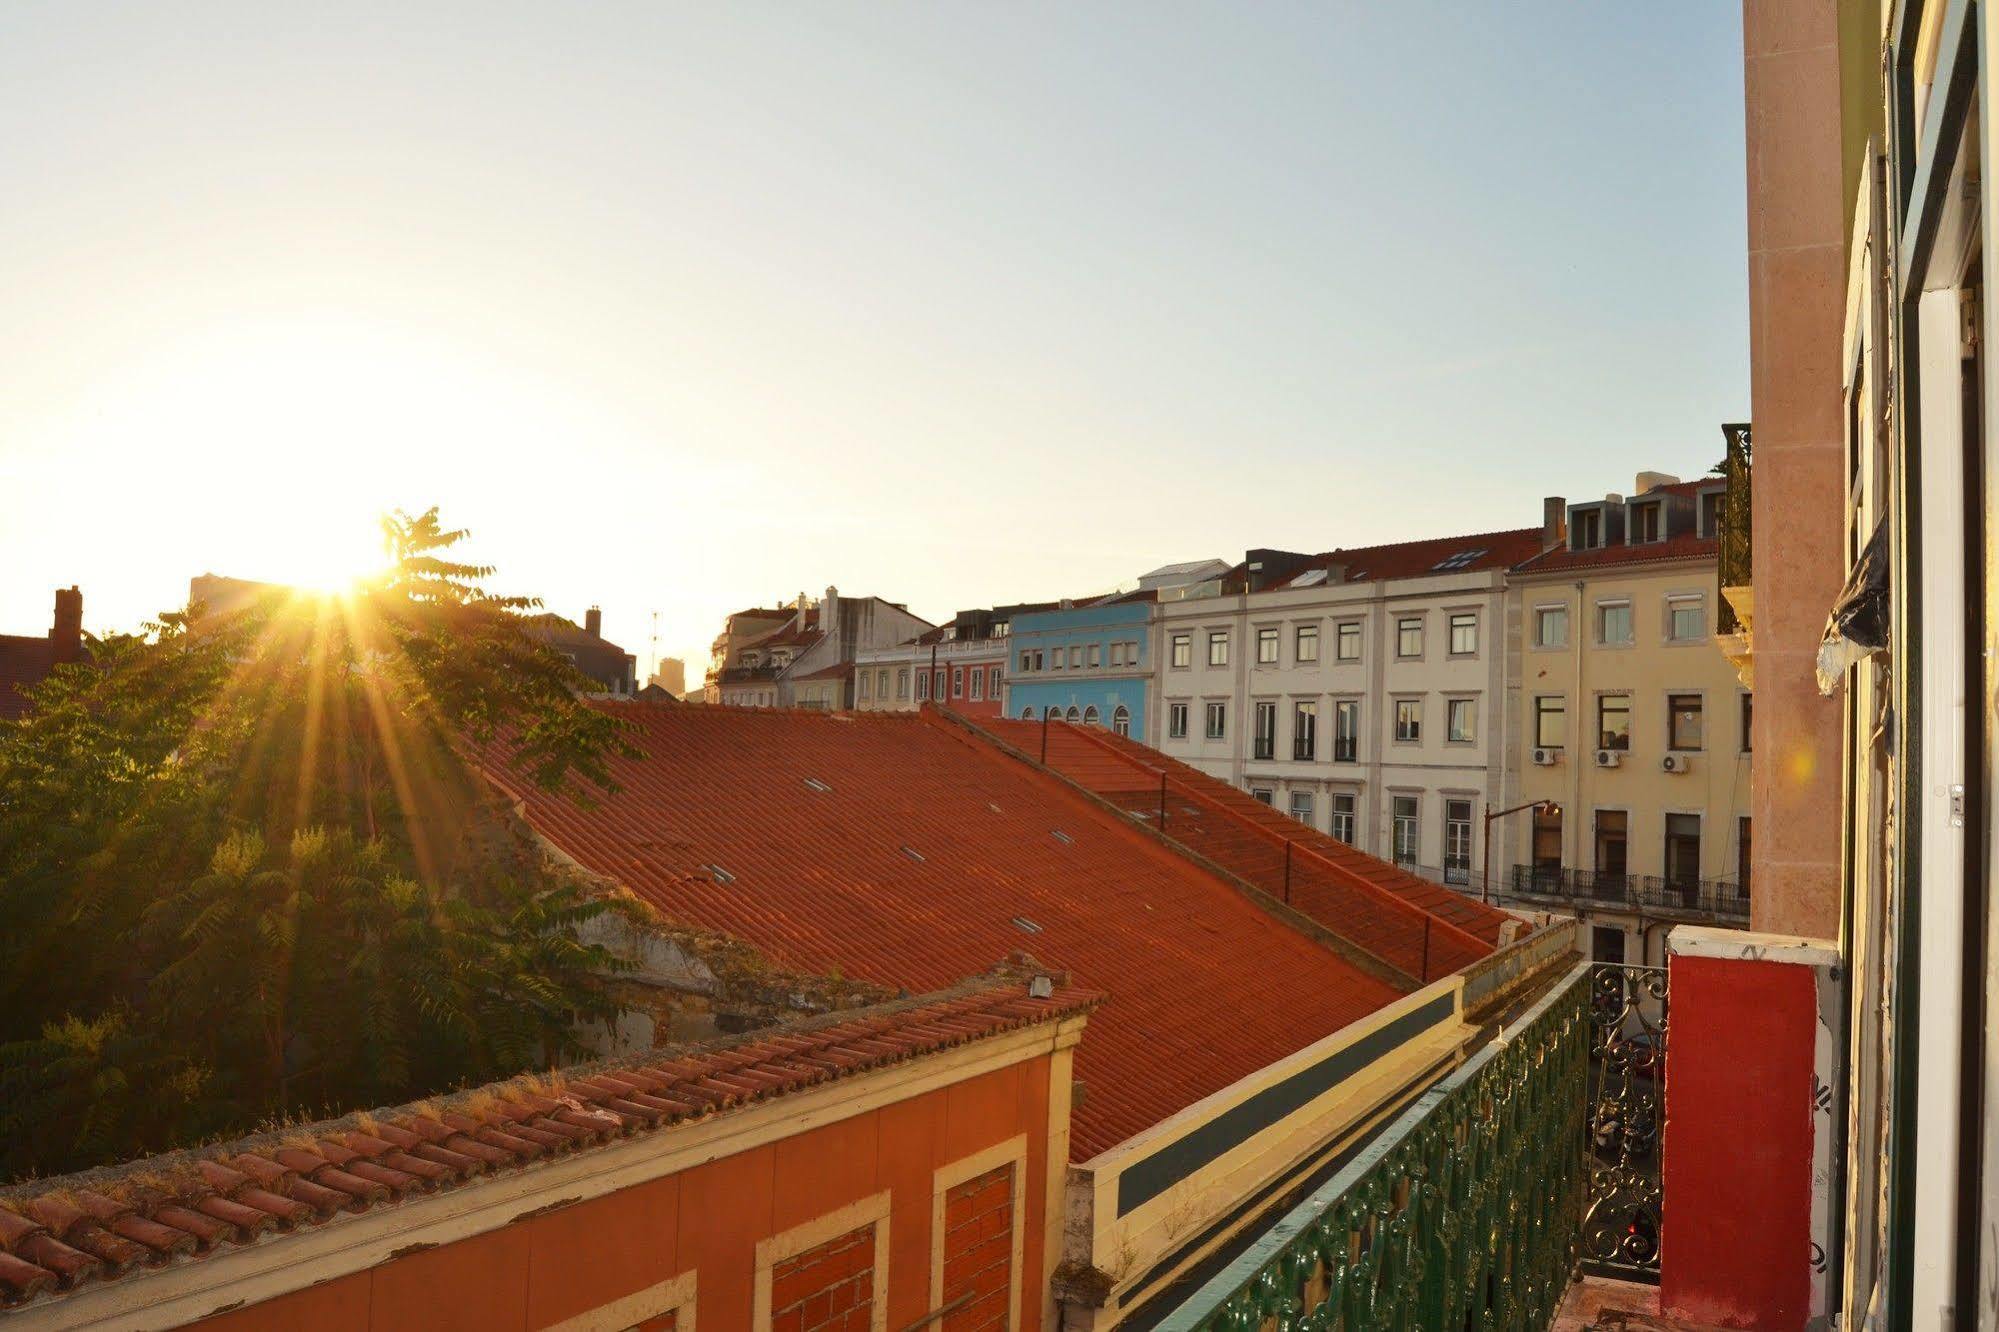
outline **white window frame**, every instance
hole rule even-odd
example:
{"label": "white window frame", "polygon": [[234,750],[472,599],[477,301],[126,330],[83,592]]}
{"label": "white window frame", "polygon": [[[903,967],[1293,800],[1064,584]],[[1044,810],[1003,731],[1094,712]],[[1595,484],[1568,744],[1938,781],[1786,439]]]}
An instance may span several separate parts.
{"label": "white window frame", "polygon": [[[1211,700],[1206,702],[1204,709],[1204,738],[1210,740],[1225,740],[1227,736],[1227,702],[1220,700]],[[1216,716],[1220,716],[1220,726],[1215,725]]]}
{"label": "white window frame", "polygon": [[[1300,665],[1316,664],[1319,659],[1320,625],[1316,622],[1295,625],[1294,630],[1294,661]],[[1306,650],[1308,642],[1310,646],[1309,655]]]}
{"label": "white window frame", "polygon": [[[1447,657],[1457,659],[1469,659],[1478,657],[1481,636],[1480,616],[1476,610],[1459,610],[1446,613],[1446,639]],[[1469,619],[1470,647],[1460,650],[1457,645],[1459,629],[1466,627],[1459,622]]]}
{"label": "white window frame", "polygon": [[[1704,643],[1709,640],[1707,598],[1700,592],[1668,593],[1664,598],[1662,632],[1665,642],[1676,645]],[[1700,632],[1691,636],[1681,636],[1676,632],[1675,619],[1676,612],[1691,607],[1700,613]]]}
{"label": "white window frame", "polygon": [[[1594,623],[1593,628],[1596,647],[1625,648],[1635,646],[1635,633],[1636,619],[1631,597],[1620,597],[1600,598],[1595,603]],[[1630,636],[1622,640],[1611,640],[1606,637],[1606,610],[1623,609]]]}
{"label": "white window frame", "polygon": [[1208,643],[1208,667],[1213,668],[1223,668],[1229,665],[1230,646],[1230,633],[1226,630],[1210,630],[1207,635]]}
{"label": "white window frame", "polygon": [[[1446,722],[1444,740],[1449,744],[1475,745],[1478,741],[1477,696],[1450,696],[1446,700]],[[1466,712],[1469,724],[1465,735],[1461,737],[1453,734],[1454,724],[1461,706]]]}
{"label": "white window frame", "polygon": [[1172,633],[1169,642],[1169,664],[1172,669],[1191,669],[1191,659],[1192,631]]}
{"label": "white window frame", "polygon": [[676,1332],[695,1332],[698,1283],[697,1272],[692,1269],[651,1286],[628,1294],[543,1328],[541,1332],[600,1332],[628,1328],[669,1313],[674,1314]]}
{"label": "white window frame", "polygon": [[943,1303],[948,1190],[1004,1165],[1011,1165],[1011,1248],[1006,1329],[1018,1328],[1021,1309],[1026,1211],[1025,1177],[1027,1170],[1026,1134],[1020,1134],[1008,1140],[939,1167],[934,1170],[930,1238],[929,1309],[940,1309]]}
{"label": "white window frame", "polygon": [[[1418,615],[1397,615],[1395,625],[1395,656],[1397,660],[1410,661],[1423,659],[1425,652],[1425,616]],[[1413,652],[1404,652],[1404,635],[1412,625],[1417,646]]]}
{"label": "white window frame", "polygon": [[[1534,620],[1531,647],[1537,650],[1562,650],[1568,648],[1572,629],[1570,607],[1566,602],[1537,604],[1533,609]],[[1542,625],[1543,617],[1552,614],[1559,614],[1561,618],[1562,632],[1557,640],[1549,641],[1542,636]]]}
{"label": "white window frame", "polygon": [[1187,701],[1168,702],[1168,739],[1188,739],[1190,716],[1190,705]]}

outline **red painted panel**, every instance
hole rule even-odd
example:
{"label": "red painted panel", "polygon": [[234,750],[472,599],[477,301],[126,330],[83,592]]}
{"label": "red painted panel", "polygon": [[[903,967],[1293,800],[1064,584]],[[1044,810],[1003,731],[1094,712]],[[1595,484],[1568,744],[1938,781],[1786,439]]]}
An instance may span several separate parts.
{"label": "red painted panel", "polygon": [[681,1272],[676,1249],[680,1178],[668,1176],[539,1216],[527,1223],[531,1231],[528,1291],[529,1326],[535,1328],[551,1325],[675,1277]]}
{"label": "red painted panel", "polygon": [[374,1269],[370,1328],[380,1332],[406,1328],[413,1332],[501,1332],[527,1328],[527,1285],[530,1232],[526,1226],[510,1226],[389,1262]]}
{"label": "red painted panel", "polygon": [[1809,1304],[1813,1062],[1816,1031],[1815,981],[1809,968],[1779,963],[1678,956],[1670,962],[1671,1026],[1663,1155],[1662,1308],[1672,1315],[1719,1327],[1781,1330],[1803,1328]]}
{"label": "red painted panel", "polygon": [[198,1322],[204,1332],[267,1332],[271,1329],[282,1329],[286,1332],[348,1332],[369,1326],[372,1273],[364,1271]]}

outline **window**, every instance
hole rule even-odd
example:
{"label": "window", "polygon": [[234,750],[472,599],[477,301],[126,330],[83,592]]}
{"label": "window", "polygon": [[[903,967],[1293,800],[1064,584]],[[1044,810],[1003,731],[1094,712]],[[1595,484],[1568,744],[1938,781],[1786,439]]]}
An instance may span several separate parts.
{"label": "window", "polygon": [[1624,752],[1630,749],[1630,698],[1626,695],[1602,696],[1598,701],[1598,748]]}
{"label": "window", "polygon": [[1419,797],[1412,795],[1397,795],[1392,798],[1393,843],[1392,854],[1397,864],[1412,865],[1417,862],[1419,851]]}
{"label": "window", "polygon": [[1578,551],[1594,549],[1602,544],[1602,511],[1595,509],[1579,509],[1571,513],[1571,548]]}
{"label": "window", "polygon": [[907,700],[909,696],[910,678],[910,672],[907,667],[897,669],[896,678],[896,697],[898,701]]}
{"label": "window", "polygon": [[940,700],[944,698],[946,676],[944,671],[940,669],[933,673],[934,677],[932,685],[932,691],[935,697]]}
{"label": "window", "polygon": [[1060,671],[1064,668],[1065,655],[1063,649],[1057,647],[1049,651],[1049,664],[1048,669]]}
{"label": "window", "polygon": [[1049,706],[1044,709],[1043,717],[1044,721],[1060,720],[1062,715],[1060,708],[1055,706]]}
{"label": "window", "polygon": [[1183,702],[1175,702],[1168,705],[1168,737],[1172,739],[1182,739],[1188,735],[1189,705]]}
{"label": "window", "polygon": [[1225,702],[1208,702],[1205,708],[1205,738],[1218,740],[1226,737],[1226,717],[1227,707]]}
{"label": "window", "polygon": [[1008,637],[1010,632],[1010,622],[1002,620],[994,623],[991,629],[991,637]]}
{"label": "window", "polygon": [[1319,628],[1316,624],[1301,625],[1296,628],[1294,648],[1296,661],[1301,664],[1318,662]]}
{"label": "window", "polygon": [[1547,606],[1536,608],[1534,646],[1546,648],[1559,648],[1567,645],[1569,616],[1567,606]]}
{"label": "window", "polygon": [[1208,636],[1208,663],[1210,667],[1221,667],[1228,665],[1229,655],[1229,634],[1225,631],[1211,631]]}
{"label": "window", "polygon": [[969,699],[980,702],[984,696],[984,685],[985,673],[983,669],[975,667],[971,669],[969,683]]}
{"label": "window", "polygon": [[1112,729],[1116,734],[1126,737],[1130,736],[1131,720],[1129,709],[1123,705],[1119,705],[1114,710],[1112,716]]}
{"label": "window", "polygon": [[1752,752],[1753,694],[1745,693],[1740,696],[1740,752],[1747,754]]}
{"label": "window", "polygon": [[1087,725],[1098,725],[1100,721],[1099,709],[1094,705],[1089,705],[1084,710],[1082,717],[1083,723]]}
{"label": "window", "polygon": [[1703,749],[1703,699],[1699,694],[1669,695],[1669,748],[1676,751],[1698,751]]}
{"label": "window", "polygon": [[931,677],[929,671],[921,671],[916,677],[916,696],[919,701],[928,701],[930,697],[930,689]]}
{"label": "window", "polygon": [[1449,654],[1455,656],[1474,656],[1478,650],[1478,616],[1470,611],[1451,614],[1448,621],[1449,635]]}
{"label": "window", "polygon": [[1698,814],[1668,813],[1665,819],[1664,865],[1666,878],[1670,884],[1696,888],[1700,878],[1701,842],[1701,818]]}
{"label": "window", "polygon": [[1256,660],[1259,665],[1270,664],[1277,664],[1279,660],[1279,630],[1275,627],[1262,627],[1257,629]]}
{"label": "window", "polygon": [[880,668],[876,674],[876,698],[886,701],[889,697],[889,685],[890,673],[887,668]]}
{"label": "window", "polygon": [[1704,639],[1707,633],[1704,596],[1696,595],[1676,595],[1667,597],[1667,635],[1670,642],[1692,642]]}
{"label": "window", "polygon": [[1083,664],[1083,649],[1081,645],[1073,645],[1068,648],[1067,656],[1069,669],[1081,669]]}
{"label": "window", "polygon": [[1356,763],[1360,714],[1359,700],[1339,700],[1334,703],[1334,727],[1333,760],[1338,762]]}
{"label": "window", "polygon": [[1269,788],[1252,788],[1252,794],[1255,799],[1267,805],[1274,804],[1274,791]]}
{"label": "window", "polygon": [[1274,758],[1275,749],[1277,704],[1269,701],[1259,701],[1254,704],[1254,722],[1252,759],[1269,760]]}
{"label": "window", "polygon": [[871,677],[869,672],[862,670],[857,675],[858,697],[864,700],[871,698]]}
{"label": "window", "polygon": [[1033,705],[1026,705],[1021,712],[1021,719],[1031,721],[1035,718],[1035,711]]}
{"label": "window", "polygon": [[1395,737],[1398,742],[1416,742],[1420,740],[1422,704],[1420,699],[1402,699],[1395,702]]}
{"label": "window", "polygon": [[1101,666],[1101,643],[1090,643],[1087,648],[1087,665],[1092,668],[1097,668]]}
{"label": "window", "polygon": [[1336,627],[1336,660],[1348,662],[1359,661],[1361,654],[1361,624],[1356,621],[1340,622]]}
{"label": "window", "polygon": [[1300,761],[1316,760],[1317,709],[1315,701],[1301,701],[1294,704],[1293,759]]}
{"label": "window", "polygon": [[1538,696],[1534,701],[1534,746],[1538,748],[1557,749],[1564,748],[1566,743],[1566,709],[1565,698],[1560,696]]}
{"label": "window", "polygon": [[1447,728],[1446,737],[1449,742],[1472,743],[1476,741],[1476,700],[1468,698],[1455,698],[1447,701]]}
{"label": "window", "polygon": [[987,689],[989,697],[994,700],[998,700],[1001,696],[1002,682],[1002,667],[995,665],[988,668],[987,673],[988,684]]}
{"label": "window", "polygon": [[1065,720],[1072,724],[1080,723],[1082,719],[1080,711],[1073,703],[1067,710]]}
{"label": "window", "polygon": [[1465,885],[1470,883],[1470,871],[1472,840],[1472,802],[1468,799],[1450,799],[1445,802],[1444,829],[1444,870],[1446,883]]}
{"label": "window", "polygon": [[1176,633],[1171,636],[1170,657],[1171,666],[1175,668],[1185,668],[1191,665],[1191,633]]}
{"label": "window", "polygon": [[1111,666],[1116,667],[1125,665],[1125,644],[1121,641],[1110,644],[1109,661]]}
{"label": "window", "polygon": [[1597,607],[1597,639],[1599,644],[1609,646],[1630,645],[1633,641],[1633,626],[1631,605],[1629,601],[1600,602]]}
{"label": "window", "polygon": [[1293,818],[1309,826],[1314,823],[1314,797],[1310,791],[1293,791],[1290,796],[1290,812]]}
{"label": "window", "polygon": [[1023,651],[1018,654],[1018,668],[1024,675],[1033,669],[1033,654],[1027,651]]}
{"label": "window", "polygon": [[1397,656],[1403,658],[1411,658],[1420,657],[1423,652],[1423,622],[1420,616],[1398,619],[1397,632]]}
{"label": "window", "polygon": [[1626,932],[1621,928],[1601,926],[1591,926],[1591,948],[1590,957],[1592,961],[1614,964],[1623,964],[1626,957]]}
{"label": "window", "polygon": [[955,699],[963,697],[964,685],[964,671],[962,667],[953,667],[951,673],[951,696]]}
{"label": "window", "polygon": [[1351,845],[1355,842],[1356,797],[1350,793],[1335,793],[1330,797],[1331,809],[1331,835],[1337,840]]}
{"label": "window", "polygon": [[1700,497],[1699,522],[1700,526],[1699,535],[1704,538],[1715,538],[1719,533],[1720,526],[1725,518],[1725,492],[1716,490],[1703,493]]}
{"label": "window", "polygon": [[1663,540],[1663,510],[1661,505],[1655,502],[1642,505],[1634,505],[1631,510],[1632,529],[1629,535],[1629,544],[1648,544]]}

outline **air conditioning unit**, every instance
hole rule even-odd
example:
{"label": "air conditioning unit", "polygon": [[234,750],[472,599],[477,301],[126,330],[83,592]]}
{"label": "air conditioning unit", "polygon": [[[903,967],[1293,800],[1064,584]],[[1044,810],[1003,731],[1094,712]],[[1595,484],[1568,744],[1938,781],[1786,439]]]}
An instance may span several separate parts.
{"label": "air conditioning unit", "polygon": [[1669,754],[1661,760],[1661,770],[1668,773],[1682,774],[1692,771],[1692,757],[1682,754]]}
{"label": "air conditioning unit", "polygon": [[1562,750],[1555,748],[1535,748],[1532,753],[1533,763],[1538,766],[1553,766],[1559,762]]}
{"label": "air conditioning unit", "polygon": [[1614,768],[1620,765],[1623,756],[1622,751],[1600,747],[1595,754],[1595,764],[1601,768]]}

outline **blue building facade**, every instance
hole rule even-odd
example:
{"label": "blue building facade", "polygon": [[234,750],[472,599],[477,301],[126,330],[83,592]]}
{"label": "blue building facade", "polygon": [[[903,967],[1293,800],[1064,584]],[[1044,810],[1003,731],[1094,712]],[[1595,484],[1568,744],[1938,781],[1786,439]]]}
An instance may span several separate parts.
{"label": "blue building facade", "polygon": [[1149,743],[1147,725],[1153,668],[1150,624],[1155,604],[1151,593],[1105,603],[1018,615],[1012,622],[1007,677],[1007,717],[1038,719],[1047,714],[1082,724],[1098,725]]}

